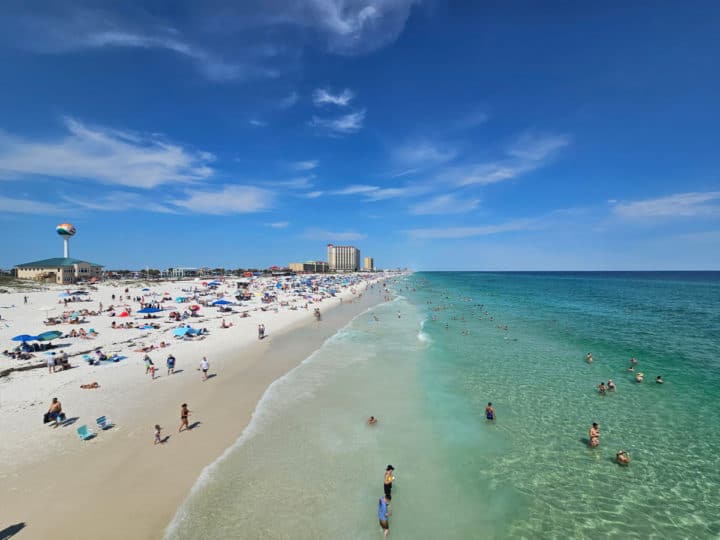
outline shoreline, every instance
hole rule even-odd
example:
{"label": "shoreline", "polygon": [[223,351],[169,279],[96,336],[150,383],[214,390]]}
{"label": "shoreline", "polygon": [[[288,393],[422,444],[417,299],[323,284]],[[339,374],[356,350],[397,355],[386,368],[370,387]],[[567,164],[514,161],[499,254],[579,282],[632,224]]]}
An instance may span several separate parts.
{"label": "shoreline", "polygon": [[[323,319],[319,324],[307,313],[303,319],[289,321],[265,340],[233,343],[220,340],[212,354],[210,372],[217,376],[203,383],[193,363],[181,362],[178,367],[186,370],[185,376],[172,377],[147,390],[132,388],[123,401],[123,410],[106,412],[117,425],[84,443],[71,433],[53,447],[26,452],[25,461],[0,463],[0,475],[4,488],[0,496],[3,518],[0,530],[24,523],[17,538],[43,538],[73,534],[73,538],[160,538],[204,471],[241,437],[262,397],[273,382],[296,367],[357,315],[383,301],[381,281],[375,281],[375,288],[357,287],[360,298],[343,293],[350,302],[323,304]],[[187,402],[192,413],[189,422],[200,422],[190,433],[177,433],[178,409],[181,402]],[[155,447],[152,442],[152,425],[160,422],[164,436],[170,435],[168,443]],[[193,349],[206,349],[210,341],[195,343]],[[57,431],[75,431],[75,425]],[[112,384],[103,382],[101,386],[111,388]],[[82,422],[91,424],[84,414]]]}

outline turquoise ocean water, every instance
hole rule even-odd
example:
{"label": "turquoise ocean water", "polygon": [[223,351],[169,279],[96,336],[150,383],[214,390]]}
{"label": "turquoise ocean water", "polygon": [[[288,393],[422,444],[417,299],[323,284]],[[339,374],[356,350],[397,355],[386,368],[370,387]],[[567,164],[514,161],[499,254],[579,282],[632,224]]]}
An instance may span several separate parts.
{"label": "turquoise ocean water", "polygon": [[[297,368],[271,386],[239,442],[206,471],[168,529],[169,539],[232,538],[304,539],[332,538],[367,539],[382,538],[375,512],[386,464],[396,466],[390,537],[414,539],[523,538],[719,538],[720,529],[720,273],[417,273],[394,282],[397,298],[358,317]],[[594,420],[601,425],[601,446],[595,449],[587,447],[587,431]],[[628,370],[630,357],[636,357],[647,378],[639,385]],[[634,459],[628,468],[614,464],[615,451],[628,449]],[[613,378],[618,390],[606,396],[598,395],[597,384]],[[483,410],[491,400],[499,417],[494,424],[485,420]],[[364,421],[371,414],[381,421],[370,427]],[[585,363],[585,353],[592,352],[594,363]],[[662,375],[666,384],[654,384],[655,376]]]}

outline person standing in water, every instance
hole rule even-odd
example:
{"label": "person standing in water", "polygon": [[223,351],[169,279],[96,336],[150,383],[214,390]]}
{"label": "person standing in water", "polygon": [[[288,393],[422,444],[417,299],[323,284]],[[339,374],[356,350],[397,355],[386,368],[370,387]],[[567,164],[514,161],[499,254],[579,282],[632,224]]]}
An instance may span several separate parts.
{"label": "person standing in water", "polygon": [[593,362],[593,358],[591,352],[587,353],[586,358],[587,363],[591,363]]}
{"label": "person standing in water", "polygon": [[594,447],[598,447],[600,443],[599,438],[600,434],[599,431],[599,425],[594,421],[589,431],[590,442],[590,446],[594,448]]}
{"label": "person standing in water", "polygon": [[384,537],[387,537],[389,533],[389,516],[391,515],[391,511],[389,505],[391,498],[387,493],[385,496],[380,498],[378,502],[378,515],[379,523],[383,531]]}
{"label": "person standing in water", "polygon": [[391,497],[392,485],[395,478],[393,473],[395,468],[391,465],[388,465],[385,472],[384,477],[384,492],[389,501]]}
{"label": "person standing in water", "polygon": [[494,421],[496,418],[495,410],[494,409],[491,402],[488,402],[487,407],[486,405],[485,411],[486,419],[489,420]]}

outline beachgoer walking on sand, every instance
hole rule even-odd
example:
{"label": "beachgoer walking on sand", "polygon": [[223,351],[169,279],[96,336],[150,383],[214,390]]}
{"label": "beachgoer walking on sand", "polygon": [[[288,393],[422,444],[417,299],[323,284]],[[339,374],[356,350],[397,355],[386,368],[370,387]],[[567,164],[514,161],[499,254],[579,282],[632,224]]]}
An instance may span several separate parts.
{"label": "beachgoer walking on sand", "polygon": [[258,325],[258,339],[260,340],[264,339],[265,335],[265,327],[263,323],[262,323]]}
{"label": "beachgoer walking on sand", "polygon": [[51,373],[55,373],[56,371],[55,353],[53,351],[51,354],[47,356],[47,362],[48,372]]}
{"label": "beachgoer walking on sand", "polygon": [[174,374],[174,370],[176,359],[171,353],[167,358],[166,362],[168,375],[173,374]]}
{"label": "beachgoer walking on sand", "polygon": [[594,448],[595,447],[599,446],[600,442],[599,438],[600,434],[599,425],[594,421],[589,431],[590,442],[590,446]]}
{"label": "beachgoer walking on sand", "polygon": [[186,402],[181,405],[181,422],[178,431],[179,432],[183,431],[182,430],[184,426],[187,431],[189,428],[188,418],[191,413],[188,409]]}
{"label": "beachgoer walking on sand", "polygon": [[383,531],[384,537],[387,537],[389,533],[389,517],[391,514],[390,506],[389,505],[391,498],[388,494],[379,499],[377,513],[379,521],[380,526]]}
{"label": "beachgoer walking on sand", "polygon": [[24,304],[27,304],[28,302],[28,297],[26,296],[24,296]]}
{"label": "beachgoer walking on sand", "polygon": [[154,443],[155,445],[163,443],[161,432],[162,428],[161,429],[160,425],[156,424],[155,426],[154,439]]}
{"label": "beachgoer walking on sand", "polygon": [[57,397],[52,398],[52,402],[48,412],[49,417],[55,421],[54,428],[57,428],[61,419],[62,415],[62,405],[59,401]]}
{"label": "beachgoer walking on sand", "polygon": [[387,498],[391,497],[392,485],[395,478],[393,473],[395,468],[391,465],[387,465],[384,477],[384,492]]}
{"label": "beachgoer walking on sand", "polygon": [[146,369],[146,374],[147,374],[151,372],[151,368],[154,368],[154,364],[151,359],[150,356],[146,354],[144,357],[144,361]]}
{"label": "beachgoer walking on sand", "polygon": [[203,358],[200,365],[201,370],[203,374],[203,380],[207,380],[208,378],[209,363],[206,357],[203,357]]}

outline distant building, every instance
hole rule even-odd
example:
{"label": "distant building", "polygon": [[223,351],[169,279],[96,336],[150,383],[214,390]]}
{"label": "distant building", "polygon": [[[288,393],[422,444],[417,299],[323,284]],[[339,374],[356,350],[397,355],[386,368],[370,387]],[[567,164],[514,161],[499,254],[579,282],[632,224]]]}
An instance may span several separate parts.
{"label": "distant building", "polygon": [[289,266],[290,270],[300,273],[327,273],[329,270],[329,264],[324,261],[308,261],[303,263],[290,263]]}
{"label": "distant building", "polygon": [[360,250],[352,246],[336,246],[332,244],[328,244],[328,261],[330,270],[339,271],[360,271]]}
{"label": "distant building", "polygon": [[365,257],[364,260],[363,270],[368,271],[374,271],[375,269],[374,263],[374,259],[371,257]]}
{"label": "distant building", "polygon": [[168,268],[164,274],[169,277],[174,278],[178,278],[195,277],[201,274],[199,268],[189,267],[177,267],[175,268]]}
{"label": "distant building", "polygon": [[47,281],[59,284],[67,284],[74,283],[80,280],[96,280],[100,278],[102,273],[103,266],[78,259],[62,257],[64,258],[52,258],[16,265],[18,278],[39,281]]}

